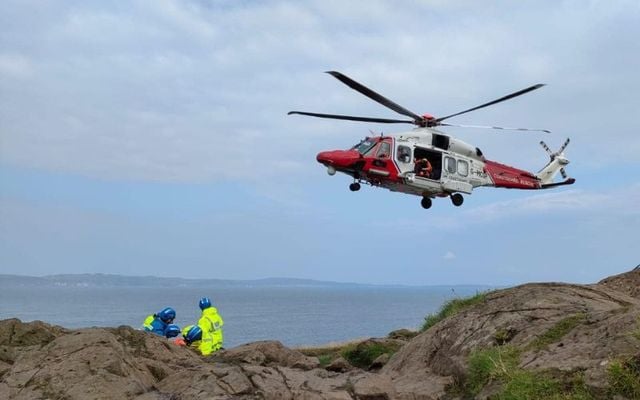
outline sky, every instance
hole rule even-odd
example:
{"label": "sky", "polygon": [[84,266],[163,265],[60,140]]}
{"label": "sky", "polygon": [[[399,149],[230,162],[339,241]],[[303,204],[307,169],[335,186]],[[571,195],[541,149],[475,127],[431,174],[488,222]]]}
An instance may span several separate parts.
{"label": "sky", "polygon": [[[0,273],[35,275],[70,273],[100,273],[195,278],[248,279],[287,277],[364,283],[423,285],[458,284],[510,285],[534,281],[594,282],[640,264],[638,233],[640,218],[640,3],[636,1],[332,1],[208,1],[200,0],[64,1],[6,0],[0,18]],[[393,118],[400,117],[322,72],[336,69],[419,114],[448,115],[540,82],[547,86],[518,98],[448,120],[460,124],[495,125],[550,129],[552,134],[445,128],[444,132],[481,148],[487,158],[535,172],[549,160],[538,142],[543,139],[554,151],[570,136],[568,174],[576,179],[575,185],[542,191],[478,188],[459,208],[440,198],[429,211],[420,208],[420,198],[369,187],[352,194],[348,175],[329,176],[315,158],[319,151],[348,148],[367,135],[403,131],[401,126],[286,116],[292,110]]]}

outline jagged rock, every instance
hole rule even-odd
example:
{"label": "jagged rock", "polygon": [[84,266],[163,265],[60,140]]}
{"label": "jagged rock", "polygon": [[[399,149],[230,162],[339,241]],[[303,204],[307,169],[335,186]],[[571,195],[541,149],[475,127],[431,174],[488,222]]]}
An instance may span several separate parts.
{"label": "jagged rock", "polygon": [[[39,322],[23,323],[15,319],[0,321],[0,399],[32,400],[41,399],[132,399],[139,400],[220,399],[295,399],[318,400],[379,399],[404,400],[453,398],[447,391],[450,386],[466,379],[468,355],[475,350],[493,346],[500,340],[521,349],[520,368],[534,370],[543,369],[559,375],[580,371],[587,386],[596,393],[608,393],[606,374],[611,361],[621,357],[640,359],[640,299],[637,295],[640,269],[603,280],[596,285],[574,285],[554,283],[525,285],[488,294],[483,302],[444,320],[407,342],[396,339],[371,339],[363,342],[363,347],[375,345],[396,345],[400,348],[377,373],[343,367],[338,359],[327,369],[318,368],[318,360],[287,348],[278,342],[257,342],[222,351],[211,357],[203,357],[190,349],[177,346],[161,337],[127,327],[69,330]],[[551,329],[569,317],[574,323],[564,334],[547,341],[539,340]],[[500,392],[500,382],[495,381],[480,392],[479,398],[492,396]],[[384,364],[384,358],[378,358],[372,364]]]}
{"label": "jagged rock", "polygon": [[407,341],[411,339],[419,334],[419,332],[418,332],[403,328],[403,329],[394,330],[387,335],[388,338],[393,339],[403,340]]}
{"label": "jagged rock", "polygon": [[630,296],[640,299],[640,264],[632,270],[628,272],[606,278],[600,281],[597,285],[625,293]]}
{"label": "jagged rock", "polygon": [[329,371],[338,372],[345,372],[353,369],[353,366],[346,360],[342,357],[338,357],[329,364],[325,369]]}
{"label": "jagged rock", "polygon": [[383,367],[389,361],[390,357],[389,353],[384,353],[379,356],[373,361],[369,367],[369,370],[377,370]]}
{"label": "jagged rock", "polygon": [[385,338],[370,338],[357,343],[353,348],[346,350],[344,354],[347,359],[352,365],[367,370],[376,368],[372,365],[375,359],[370,358],[377,354],[393,353],[406,344],[407,342],[401,340]]}
{"label": "jagged rock", "polygon": [[24,353],[16,360],[11,369],[1,380],[8,386],[8,392],[16,398],[28,398],[32,395],[68,397],[72,399],[93,398],[125,398],[145,393],[153,388],[154,384],[170,374],[172,370],[162,361],[171,359],[175,362],[182,359],[188,364],[191,356],[187,350],[172,346],[161,338],[128,328],[130,335],[136,337],[139,344],[145,349],[143,353],[137,353],[138,348],[134,348],[121,336],[113,333],[119,330],[107,329],[84,329],[61,335],[43,347],[33,351]]}
{"label": "jagged rock", "polygon": [[351,381],[369,375],[361,371],[355,371],[348,373],[335,373],[321,369],[315,369],[311,371],[304,371],[284,367],[278,368],[278,372],[281,373],[287,385],[290,389],[294,399],[321,399],[326,400],[333,399],[340,400],[352,398],[348,390],[351,386]]}
{"label": "jagged rock", "polygon": [[215,358],[228,362],[239,362],[243,363],[267,366],[283,366],[308,370],[319,367],[319,363],[318,359],[314,357],[308,357],[298,351],[287,348],[278,341],[260,341],[239,346],[232,349],[221,351],[217,353]]}
{"label": "jagged rock", "polygon": [[370,375],[357,380],[353,384],[353,391],[357,400],[387,400],[395,398],[395,391],[391,380],[388,376],[380,375]]}
{"label": "jagged rock", "polygon": [[[418,336],[400,350],[381,371],[386,374],[390,374],[396,383],[409,380],[412,386],[419,378],[419,371],[427,371],[427,379],[437,384],[437,377],[453,377],[463,381],[467,374],[467,359],[472,350],[494,346],[496,332],[508,330],[516,334],[510,339],[510,344],[526,350],[522,357],[521,367],[533,369],[555,369],[561,371],[584,371],[585,383],[594,388],[606,387],[606,369],[601,362],[615,355],[640,353],[640,342],[629,335],[640,315],[640,301],[623,293],[612,290],[605,285],[575,285],[554,283],[526,284],[525,285],[488,294],[485,302],[469,308],[450,318],[444,320]],[[556,343],[538,347],[530,345],[536,340],[560,322],[573,315],[578,320],[576,326]],[[441,380],[441,390],[445,390],[448,381]]]}
{"label": "jagged rock", "polygon": [[24,347],[31,346],[42,346],[47,344],[63,333],[69,332],[66,329],[44,323],[40,321],[35,321],[28,323],[22,323],[19,319],[12,319],[4,320],[2,325],[0,325],[0,346]]}

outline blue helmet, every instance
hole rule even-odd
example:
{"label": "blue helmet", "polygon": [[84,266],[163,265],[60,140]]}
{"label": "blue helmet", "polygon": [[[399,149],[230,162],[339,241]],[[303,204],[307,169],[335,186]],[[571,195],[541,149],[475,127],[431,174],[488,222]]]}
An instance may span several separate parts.
{"label": "blue helmet", "polygon": [[160,318],[163,322],[170,323],[175,319],[176,315],[176,313],[174,309],[170,307],[166,307],[157,314],[158,318]]}
{"label": "blue helmet", "polygon": [[202,339],[202,329],[198,326],[196,325],[191,327],[184,336],[185,342],[188,344]]}
{"label": "blue helmet", "polygon": [[199,304],[200,309],[203,310],[207,308],[211,307],[212,304],[210,298],[206,297],[204,297],[200,299]]}
{"label": "blue helmet", "polygon": [[180,327],[179,326],[174,324],[169,324],[171,325],[168,325],[165,331],[165,335],[167,338],[171,338],[176,337],[181,333]]}

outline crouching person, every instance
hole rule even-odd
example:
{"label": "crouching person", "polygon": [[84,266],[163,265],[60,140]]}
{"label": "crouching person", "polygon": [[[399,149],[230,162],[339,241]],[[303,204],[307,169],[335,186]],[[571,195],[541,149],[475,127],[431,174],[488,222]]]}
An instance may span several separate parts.
{"label": "crouching person", "polygon": [[158,313],[147,316],[143,323],[143,330],[162,336],[169,338],[177,336],[181,330],[177,326],[172,324],[176,316],[176,313],[174,309],[170,307],[166,307]]}
{"label": "crouching person", "polygon": [[198,350],[201,354],[205,356],[209,355],[214,352],[213,345],[213,339],[212,335],[207,333],[201,327],[197,325],[190,325],[185,327],[182,332],[185,343],[187,346]]}

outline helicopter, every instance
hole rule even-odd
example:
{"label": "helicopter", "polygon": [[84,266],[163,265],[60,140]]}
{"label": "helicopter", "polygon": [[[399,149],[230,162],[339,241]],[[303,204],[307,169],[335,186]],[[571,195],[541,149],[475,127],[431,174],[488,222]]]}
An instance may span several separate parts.
{"label": "helicopter", "polygon": [[[419,115],[405,108],[336,70],[326,72],[352,89],[388,108],[411,119],[395,119],[293,111],[287,113],[322,118],[388,124],[412,124],[417,126],[410,131],[392,134],[366,137],[349,149],[318,152],[316,159],[327,168],[328,175],[334,176],[338,171],[354,178],[348,189],[354,192],[360,190],[362,184],[385,188],[391,191],[420,196],[422,208],[429,209],[432,205],[432,199],[449,197],[454,206],[461,206],[464,201],[463,194],[470,195],[475,188],[482,187],[535,190],[573,184],[576,179],[568,177],[564,167],[570,163],[563,153],[570,141],[568,138],[555,153],[543,141],[539,142],[551,159],[537,174],[487,159],[479,148],[446,134],[435,128],[444,126],[524,131],[551,132],[544,129],[510,128],[494,126],[456,125],[444,122],[450,118],[502,102],[541,88],[545,84],[537,84],[471,108],[438,118],[428,114]],[[563,181],[553,182],[558,172],[563,176]]]}

